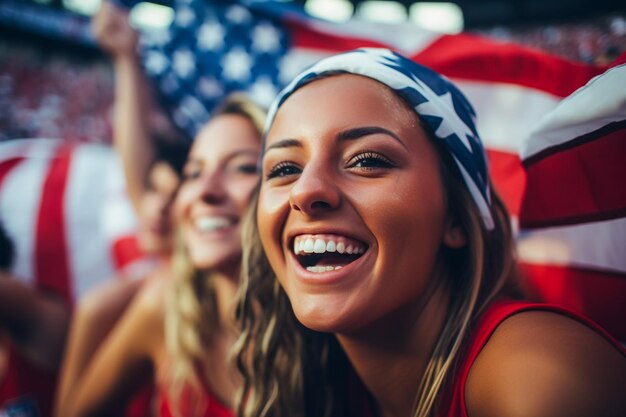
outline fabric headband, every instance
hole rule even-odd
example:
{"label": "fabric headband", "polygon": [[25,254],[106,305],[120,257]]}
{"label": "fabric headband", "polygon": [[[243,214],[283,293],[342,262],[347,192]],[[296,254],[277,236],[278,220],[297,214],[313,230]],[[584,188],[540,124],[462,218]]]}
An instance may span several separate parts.
{"label": "fabric headband", "polygon": [[339,72],[356,74],[374,79],[389,87],[405,100],[416,112],[424,123],[429,126],[437,139],[441,140],[455,161],[466,185],[476,205],[480,212],[486,228],[492,231],[494,223],[490,208],[491,202],[488,178],[488,168],[484,150],[475,125],[475,112],[468,100],[451,82],[433,71],[387,49],[363,48],[323,59],[299,75],[286,87],[280,93],[270,108],[265,127],[265,133],[268,132],[278,109],[292,93],[312,79],[329,72]]}

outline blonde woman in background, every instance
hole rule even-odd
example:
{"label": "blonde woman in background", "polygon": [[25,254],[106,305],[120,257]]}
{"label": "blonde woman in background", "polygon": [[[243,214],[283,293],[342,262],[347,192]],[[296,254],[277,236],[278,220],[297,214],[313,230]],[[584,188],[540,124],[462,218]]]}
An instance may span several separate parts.
{"label": "blonde woman in background", "polygon": [[259,155],[262,111],[242,97],[234,96],[226,100],[196,137],[183,171],[183,179],[174,204],[175,215],[180,241],[174,253],[172,278],[148,280],[93,358],[77,384],[77,389],[59,416],[70,417],[119,414],[140,382],[139,376],[147,372],[154,376],[158,389],[156,412],[162,417],[174,416],[229,417],[238,380],[228,360],[228,352],[235,338],[233,315],[231,310],[238,287],[241,256],[241,222],[248,207],[252,191],[258,180],[256,166]]}
{"label": "blonde woman in background", "polygon": [[241,311],[242,335],[237,345],[244,380],[239,411],[240,417],[327,417],[364,416],[403,417],[626,416],[626,354],[608,335],[590,321],[560,308],[517,301],[515,264],[508,213],[491,187],[485,156],[476,128],[474,110],[458,89],[443,77],[389,50],[363,49],[324,59],[295,79],[277,98],[267,118],[260,195],[245,230]]}

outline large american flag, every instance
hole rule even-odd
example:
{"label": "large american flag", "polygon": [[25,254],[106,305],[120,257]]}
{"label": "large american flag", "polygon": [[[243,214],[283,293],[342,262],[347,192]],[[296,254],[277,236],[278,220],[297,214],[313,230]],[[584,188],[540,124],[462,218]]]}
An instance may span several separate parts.
{"label": "large american flag", "polygon": [[58,295],[71,304],[96,284],[112,276],[122,267],[133,261],[139,255],[136,243],[136,220],[126,193],[120,162],[111,148],[105,145],[68,143],[60,139],[43,139],[20,139],[0,142],[0,221],[14,244],[16,254],[12,271],[17,278],[33,286]]}
{"label": "large american flag", "polygon": [[527,183],[520,214],[521,233],[518,239],[518,248],[529,276],[527,283],[529,292],[537,297],[564,304],[579,311],[583,311],[603,324],[626,343],[626,188],[623,184],[626,174],[626,65],[622,64],[595,78],[560,104],[539,122],[522,147],[521,155],[527,175]]}

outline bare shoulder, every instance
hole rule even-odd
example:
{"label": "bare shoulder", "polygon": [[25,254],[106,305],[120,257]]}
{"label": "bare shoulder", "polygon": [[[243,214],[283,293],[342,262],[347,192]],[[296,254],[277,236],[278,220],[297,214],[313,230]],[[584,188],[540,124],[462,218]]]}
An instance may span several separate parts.
{"label": "bare shoulder", "polygon": [[544,311],[529,311],[516,314],[500,324],[477,358],[469,374],[466,387],[466,401],[470,417],[565,416],[571,417],[580,416],[626,416],[626,356],[603,336],[593,329],[575,319],[556,313]]}
{"label": "bare shoulder", "polygon": [[133,301],[135,309],[142,311],[146,314],[162,317],[166,298],[167,289],[170,281],[170,277],[162,271],[156,271],[146,278]]}

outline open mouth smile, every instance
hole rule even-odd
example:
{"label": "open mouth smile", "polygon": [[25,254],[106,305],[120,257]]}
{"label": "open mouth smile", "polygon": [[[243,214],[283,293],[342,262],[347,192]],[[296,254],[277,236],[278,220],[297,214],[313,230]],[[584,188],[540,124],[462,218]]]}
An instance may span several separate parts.
{"label": "open mouth smile", "polygon": [[337,270],[342,268],[358,259],[367,251],[368,247],[365,243],[344,236],[329,234],[305,234],[296,236],[293,240],[293,245],[292,250],[301,266],[310,272],[317,273],[323,273]]}

